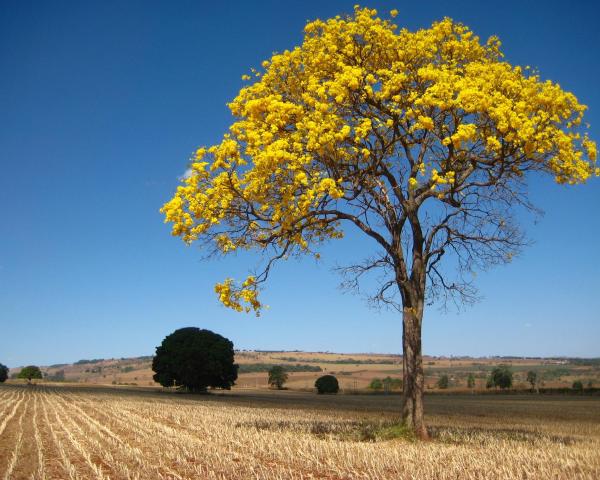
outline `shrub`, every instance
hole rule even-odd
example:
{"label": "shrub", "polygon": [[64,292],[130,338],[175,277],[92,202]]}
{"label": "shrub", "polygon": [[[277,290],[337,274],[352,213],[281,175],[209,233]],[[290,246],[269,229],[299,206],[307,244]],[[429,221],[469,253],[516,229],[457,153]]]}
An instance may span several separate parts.
{"label": "shrub", "polygon": [[0,383],[2,383],[6,381],[8,377],[9,370],[8,367],[0,363]]}
{"label": "shrub", "polygon": [[370,389],[375,390],[380,390],[383,388],[383,384],[380,378],[375,378],[370,382],[369,387]]}
{"label": "shrub", "polygon": [[234,354],[233,343],[226,338],[211,331],[194,327],[189,327],[176,330],[165,338],[160,346],[156,348],[156,354],[152,363],[152,368],[155,373],[153,379],[165,387],[177,386],[192,392],[205,392],[208,387],[230,389],[237,378],[237,371],[238,367],[234,362]]}
{"label": "shrub", "polygon": [[438,388],[443,389],[447,389],[449,385],[449,379],[448,375],[444,374],[439,379],[437,383]]}
{"label": "shrub", "polygon": [[467,387],[470,388],[474,388],[475,386],[475,377],[473,373],[469,373],[467,380]]}
{"label": "shrub", "polygon": [[325,375],[318,378],[315,383],[315,386],[319,394],[337,394],[339,390],[339,385],[338,381],[336,377],[332,375]]}
{"label": "shrub", "polygon": [[581,380],[577,380],[573,382],[572,387],[573,390],[582,391],[584,387],[583,388],[583,384]]}

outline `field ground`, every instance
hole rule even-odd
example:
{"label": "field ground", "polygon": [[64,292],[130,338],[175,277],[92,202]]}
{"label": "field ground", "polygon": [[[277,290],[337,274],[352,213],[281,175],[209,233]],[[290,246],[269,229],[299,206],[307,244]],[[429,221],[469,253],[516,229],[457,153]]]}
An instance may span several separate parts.
{"label": "field ground", "polygon": [[427,395],[426,400],[427,419],[433,439],[424,443],[397,436],[394,426],[400,403],[399,395],[361,395],[321,396],[303,392],[236,391],[198,396],[139,389],[84,386],[4,385],[0,387],[0,479],[325,479],[600,479],[600,398],[589,396],[485,395]]}
{"label": "field ground", "polygon": [[[365,391],[374,378],[402,378],[402,359],[400,355],[382,354],[344,354],[325,352],[308,352],[292,351],[288,352],[236,351],[235,361],[240,365],[240,373],[234,389],[267,389],[267,371],[270,366],[277,364],[289,369],[289,380],[285,387],[295,390],[312,390],[316,378],[324,374],[335,374],[344,393]],[[475,389],[484,390],[491,369],[501,363],[509,364],[514,372],[514,387],[522,390],[531,388],[525,379],[530,369],[537,373],[541,388],[570,388],[575,380],[580,380],[587,388],[591,382],[592,386],[600,387],[600,359],[577,359],[507,358],[425,357],[424,362],[426,386],[428,390],[436,390],[439,377],[448,374],[450,387],[454,391],[467,390],[467,377],[472,373],[475,378]],[[152,380],[151,356],[132,358],[81,360],[73,364],[63,364],[41,367],[50,380],[60,372],[65,381],[101,385],[120,385],[159,386]],[[12,368],[11,374],[16,375],[21,368]],[[292,371],[299,366],[306,371]]]}

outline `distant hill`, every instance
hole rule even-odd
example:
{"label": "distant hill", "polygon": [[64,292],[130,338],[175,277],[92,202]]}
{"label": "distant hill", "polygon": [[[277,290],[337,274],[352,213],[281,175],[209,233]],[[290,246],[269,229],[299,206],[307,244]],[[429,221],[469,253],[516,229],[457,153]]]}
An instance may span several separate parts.
{"label": "distant hill", "polygon": [[[236,351],[236,361],[240,366],[239,377],[235,388],[267,388],[267,370],[274,365],[284,365],[289,373],[288,388],[304,390],[312,389],[315,379],[326,373],[336,375],[343,390],[365,390],[374,378],[402,378],[402,356],[393,354],[349,354],[325,352],[281,351]],[[510,364],[515,374],[515,387],[520,388],[529,388],[526,379],[527,371],[535,370],[546,387],[570,387],[575,380],[580,380],[587,386],[591,380],[593,385],[600,386],[600,359],[497,357],[475,358],[465,356],[459,357],[439,357],[425,356],[424,363],[427,389],[436,389],[437,382],[441,375],[449,375],[450,389],[465,389],[468,374],[475,375],[477,388],[485,388],[485,383],[491,369],[501,363]],[[152,355],[130,358],[108,359],[82,359],[71,364],[57,364],[41,367],[47,381],[61,381],[94,384],[117,385],[158,386],[152,379]],[[21,369],[15,368],[9,373],[16,374]]]}

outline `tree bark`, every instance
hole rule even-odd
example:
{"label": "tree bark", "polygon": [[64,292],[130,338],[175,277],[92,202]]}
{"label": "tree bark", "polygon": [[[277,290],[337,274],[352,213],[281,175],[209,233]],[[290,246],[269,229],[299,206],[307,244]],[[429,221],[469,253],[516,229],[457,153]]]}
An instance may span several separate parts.
{"label": "tree bark", "polygon": [[403,310],[403,392],[402,419],[403,423],[412,429],[417,437],[424,440],[429,438],[424,420],[424,407],[423,403],[424,385],[424,374],[423,369],[421,339],[422,309],[417,309],[405,306]]}

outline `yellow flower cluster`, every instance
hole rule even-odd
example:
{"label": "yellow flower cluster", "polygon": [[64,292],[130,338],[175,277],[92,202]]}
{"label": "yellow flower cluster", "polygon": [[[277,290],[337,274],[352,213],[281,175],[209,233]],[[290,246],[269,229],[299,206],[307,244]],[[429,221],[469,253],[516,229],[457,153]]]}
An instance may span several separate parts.
{"label": "yellow flower cluster", "polygon": [[[487,167],[511,160],[510,171],[518,175],[533,165],[554,175],[558,182],[579,183],[599,173],[596,165],[596,144],[581,132],[584,108],[573,95],[553,83],[503,61],[498,38],[493,37],[483,43],[467,27],[448,18],[413,33],[377,16],[375,10],[355,6],[354,15],[307,23],[302,45],[275,55],[262,64],[264,71],[251,70],[256,80],[242,88],[229,107],[236,120],[220,143],[197,151],[189,174],[161,210],[167,222],[173,223],[172,233],[189,243],[201,238],[213,240],[222,252],[254,247],[263,248],[265,243],[307,252],[322,241],[342,236],[338,225],[321,212],[343,207],[361,182],[367,186],[377,185],[381,162],[405,180],[403,191],[438,198],[451,191],[467,166],[483,162]],[[236,287],[231,279],[216,286],[221,302],[235,309],[258,308],[256,284]],[[425,144],[427,155],[416,166],[401,151]]]}
{"label": "yellow flower cluster", "polygon": [[454,133],[450,136],[443,139],[442,142],[445,146],[446,145],[452,144],[455,149],[459,149],[464,143],[471,142],[477,139],[478,133],[477,125],[473,124],[460,124]]}
{"label": "yellow flower cluster", "polygon": [[250,276],[242,283],[241,288],[235,288],[233,279],[229,278],[223,282],[215,285],[215,290],[221,303],[225,306],[240,312],[245,311],[247,314],[252,308],[258,315],[263,305],[258,301],[255,278]]}

